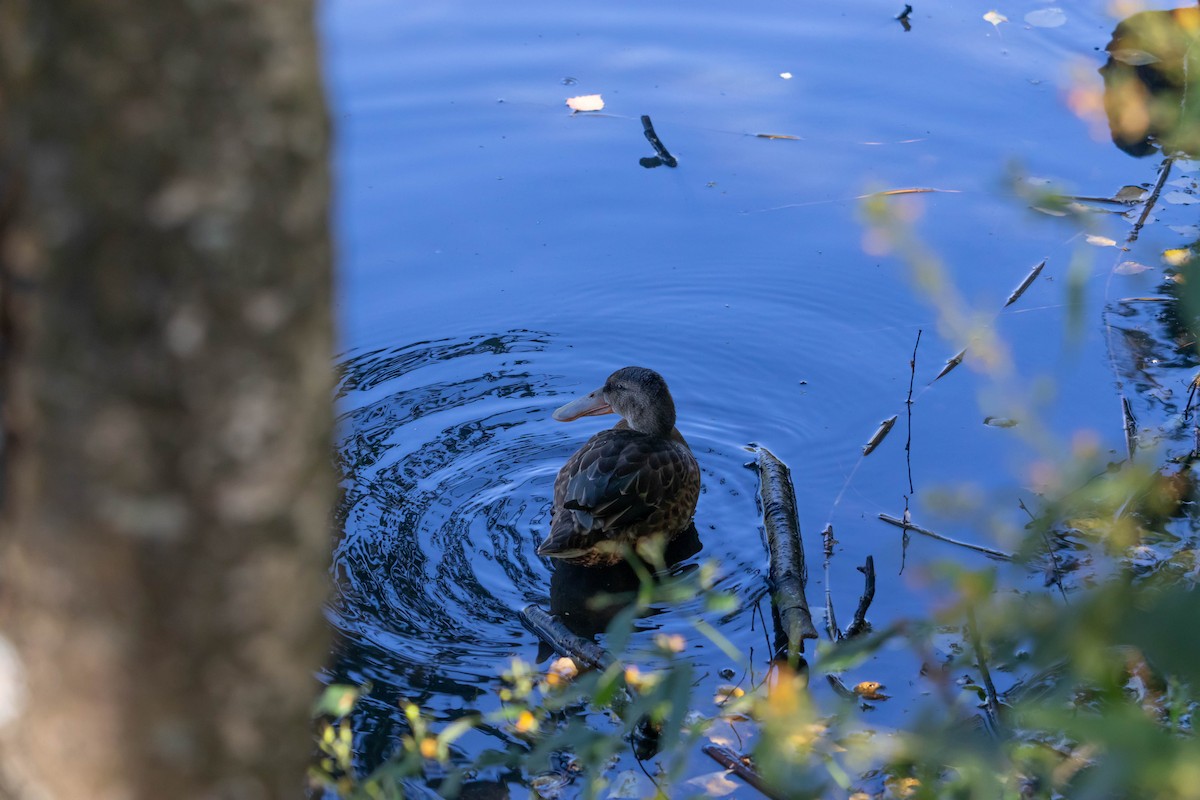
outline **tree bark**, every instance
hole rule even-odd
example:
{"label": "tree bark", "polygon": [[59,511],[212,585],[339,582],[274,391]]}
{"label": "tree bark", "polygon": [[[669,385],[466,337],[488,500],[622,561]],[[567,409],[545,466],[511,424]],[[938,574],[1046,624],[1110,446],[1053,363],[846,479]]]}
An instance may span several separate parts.
{"label": "tree bark", "polygon": [[308,712],[327,645],[323,618],[331,495],[331,257],[328,227],[327,125],[319,79],[311,1],[8,0],[0,5],[0,377],[3,444],[0,533],[0,796],[66,798],[297,797],[311,749]]}

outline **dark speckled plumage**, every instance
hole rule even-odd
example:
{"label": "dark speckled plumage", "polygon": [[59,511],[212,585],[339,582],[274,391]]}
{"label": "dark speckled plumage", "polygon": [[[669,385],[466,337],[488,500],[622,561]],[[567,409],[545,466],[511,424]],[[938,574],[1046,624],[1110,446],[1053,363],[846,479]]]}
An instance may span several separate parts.
{"label": "dark speckled plumage", "polygon": [[647,368],[627,367],[612,374],[602,388],[556,411],[557,419],[568,420],[589,414],[618,413],[624,418],[614,427],[592,436],[566,463],[556,478],[551,530],[537,552],[582,565],[596,566],[616,563],[622,559],[622,544],[634,545],[642,537],[662,533],[668,540],[689,526],[699,497],[700,470],[685,440],[674,427],[675,418],[674,403],[661,376]]}

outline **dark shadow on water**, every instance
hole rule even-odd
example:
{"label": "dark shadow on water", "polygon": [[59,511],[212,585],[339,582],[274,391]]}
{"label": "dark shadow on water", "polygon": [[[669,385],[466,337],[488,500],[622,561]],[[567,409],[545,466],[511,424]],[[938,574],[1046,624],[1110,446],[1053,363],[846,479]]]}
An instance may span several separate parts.
{"label": "dark shadow on water", "polygon": [[[559,616],[574,633],[590,638],[604,631],[613,618],[634,600],[639,584],[638,572],[628,563],[623,562],[611,567],[583,567],[565,563],[557,565],[550,582],[550,612]],[[693,524],[669,543],[664,553],[664,559],[670,574],[689,566],[680,564],[703,549],[696,528]]]}

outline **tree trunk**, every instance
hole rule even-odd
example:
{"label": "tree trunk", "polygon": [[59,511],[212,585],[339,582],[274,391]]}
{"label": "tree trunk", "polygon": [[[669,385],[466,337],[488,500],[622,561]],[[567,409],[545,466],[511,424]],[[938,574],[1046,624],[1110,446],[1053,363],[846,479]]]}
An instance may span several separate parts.
{"label": "tree trunk", "polygon": [[0,380],[4,431],[0,568],[0,796],[65,798],[258,798],[299,796],[311,747],[308,714],[326,644],[321,608],[326,588],[331,472],[331,308],[326,127],[310,1],[6,0],[0,4]]}

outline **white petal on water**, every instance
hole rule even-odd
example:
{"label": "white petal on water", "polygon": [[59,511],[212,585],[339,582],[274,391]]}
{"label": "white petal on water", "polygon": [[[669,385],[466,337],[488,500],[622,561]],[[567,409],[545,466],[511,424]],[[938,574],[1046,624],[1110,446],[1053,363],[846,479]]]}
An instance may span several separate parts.
{"label": "white petal on water", "polygon": [[1065,12],[1061,8],[1055,7],[1051,7],[1030,12],[1024,16],[1025,22],[1033,26],[1047,28],[1058,27],[1066,23],[1067,19]]}
{"label": "white petal on water", "polygon": [[723,797],[728,795],[740,788],[739,784],[728,778],[728,771],[722,770],[694,777],[684,782],[688,786],[693,787],[707,796],[714,797]]}
{"label": "white petal on water", "polygon": [[1188,205],[1200,203],[1200,197],[1181,191],[1175,191],[1164,194],[1162,198],[1165,202],[1178,205]]}
{"label": "white petal on water", "polygon": [[1149,266],[1133,261],[1124,261],[1119,264],[1113,269],[1114,273],[1130,275],[1140,273],[1149,270]]}

